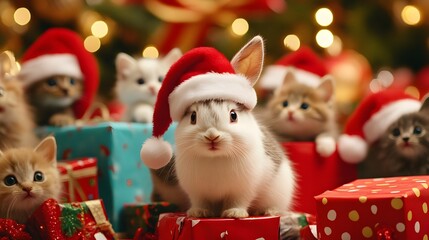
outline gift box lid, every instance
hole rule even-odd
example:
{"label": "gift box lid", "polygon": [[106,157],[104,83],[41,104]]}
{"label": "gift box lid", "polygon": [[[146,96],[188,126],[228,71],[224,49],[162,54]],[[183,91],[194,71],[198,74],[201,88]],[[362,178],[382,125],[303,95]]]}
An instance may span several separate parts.
{"label": "gift box lid", "polygon": [[199,218],[187,217],[186,214],[178,213],[165,213],[160,215],[158,225],[159,240],[173,239],[178,240],[204,239],[208,240],[215,239],[254,239],[279,240],[280,216],[265,216],[251,217],[239,219],[227,218]]}
{"label": "gift box lid", "polygon": [[354,197],[362,199],[366,197],[368,198],[375,199],[406,197],[413,195],[418,197],[421,195],[421,191],[429,191],[428,188],[429,176],[410,176],[408,177],[395,177],[385,178],[363,179],[359,179],[343,185],[333,190],[327,191],[315,197],[318,200],[325,198],[349,199]]}

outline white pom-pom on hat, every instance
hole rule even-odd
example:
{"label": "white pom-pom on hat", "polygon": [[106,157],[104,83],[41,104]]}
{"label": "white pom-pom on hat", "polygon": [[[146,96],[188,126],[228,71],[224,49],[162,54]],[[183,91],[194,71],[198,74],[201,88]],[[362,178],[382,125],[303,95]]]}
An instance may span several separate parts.
{"label": "white pom-pom on hat", "polygon": [[141,159],[148,168],[154,169],[158,169],[163,167],[168,164],[168,163],[172,157],[172,148],[170,144],[161,138],[152,137],[147,139],[143,145],[141,149],[140,155]]}
{"label": "white pom-pom on hat", "polygon": [[348,163],[358,163],[364,159],[367,153],[368,147],[368,145],[366,141],[359,136],[342,135],[339,137],[338,144],[338,149],[340,156],[342,156],[343,160]]}

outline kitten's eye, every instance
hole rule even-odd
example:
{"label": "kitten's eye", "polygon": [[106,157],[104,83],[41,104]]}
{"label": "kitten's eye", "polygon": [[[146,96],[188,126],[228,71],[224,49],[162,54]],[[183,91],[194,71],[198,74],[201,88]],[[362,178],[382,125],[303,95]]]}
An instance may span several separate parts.
{"label": "kitten's eye", "polygon": [[289,105],[288,101],[285,101],[282,103],[283,107],[287,107]]}
{"label": "kitten's eye", "polygon": [[300,108],[304,110],[308,109],[309,108],[309,104],[304,102],[304,103],[301,104]]}
{"label": "kitten's eye", "polygon": [[11,186],[17,184],[18,182],[15,176],[11,175],[9,175],[5,177],[4,180],[4,184],[7,186]]}
{"label": "kitten's eye", "polygon": [[164,76],[159,76],[158,79],[159,82],[162,82],[164,80]]}
{"label": "kitten's eye", "polygon": [[34,175],[34,179],[32,179],[36,182],[42,182],[44,180],[44,176],[42,172],[38,171],[36,171]]}
{"label": "kitten's eye", "polygon": [[70,78],[70,85],[75,85],[76,81],[74,78]]}
{"label": "kitten's eye", "polygon": [[394,128],[391,133],[394,137],[396,137],[400,136],[401,132],[399,128]]}
{"label": "kitten's eye", "polygon": [[414,126],[413,134],[416,135],[421,135],[423,133],[423,129],[421,127],[417,126],[415,128]]}
{"label": "kitten's eye", "polygon": [[142,85],[145,83],[144,79],[142,78],[140,78],[136,80],[137,84]]}
{"label": "kitten's eye", "polygon": [[236,112],[234,111],[236,110],[231,110],[230,113],[230,121],[231,123],[236,122],[237,122],[238,118],[238,116]]}
{"label": "kitten's eye", "polygon": [[48,79],[46,83],[47,83],[48,86],[52,87],[57,85],[57,81],[56,80],[51,78],[52,79]]}
{"label": "kitten's eye", "polygon": [[191,124],[194,125],[196,124],[197,118],[197,114],[194,110],[191,114]]}

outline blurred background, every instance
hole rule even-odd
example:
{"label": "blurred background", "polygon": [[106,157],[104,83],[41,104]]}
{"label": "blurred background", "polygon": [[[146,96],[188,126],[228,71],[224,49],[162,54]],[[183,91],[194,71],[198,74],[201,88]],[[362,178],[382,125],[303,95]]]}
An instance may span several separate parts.
{"label": "blurred background", "polygon": [[[100,63],[101,75],[100,98],[108,101],[114,98],[115,72],[114,59],[119,52],[124,52],[137,57],[160,57],[174,47],[178,47],[184,52],[196,46],[213,46],[230,58],[245,43],[255,35],[260,34],[265,39],[266,49],[266,65],[272,64],[281,57],[305,45],[309,46],[325,60],[331,72],[336,78],[336,95],[340,114],[345,117],[351,113],[354,107],[365,94],[385,88],[398,87],[419,98],[429,91],[429,0],[335,0],[327,1],[281,0],[85,0],[0,0],[0,50],[10,50],[19,58],[28,47],[47,29],[53,27],[66,27],[79,33],[82,37],[87,50],[94,53]],[[261,91],[262,99],[265,94]]]}

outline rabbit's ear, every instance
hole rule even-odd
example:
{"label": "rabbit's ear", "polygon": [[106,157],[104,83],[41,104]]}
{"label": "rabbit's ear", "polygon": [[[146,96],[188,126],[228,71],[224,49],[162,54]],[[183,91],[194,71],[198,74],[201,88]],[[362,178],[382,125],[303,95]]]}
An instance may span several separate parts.
{"label": "rabbit's ear", "polygon": [[256,36],[251,40],[235,55],[231,61],[231,64],[237,74],[241,74],[245,76],[251,83],[253,87],[259,78],[262,71],[264,59],[264,45],[262,37]]}

